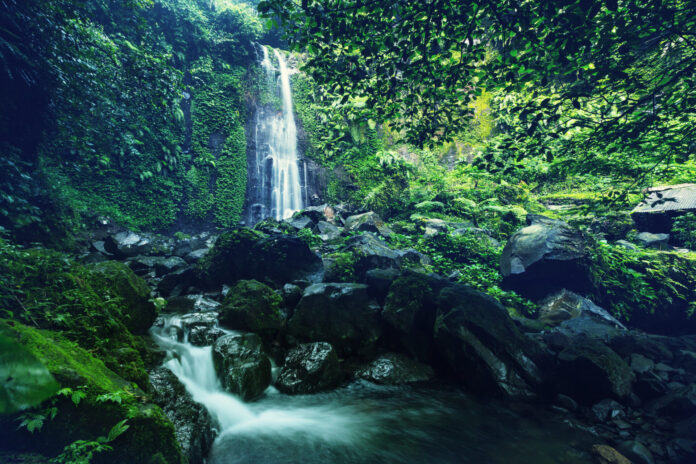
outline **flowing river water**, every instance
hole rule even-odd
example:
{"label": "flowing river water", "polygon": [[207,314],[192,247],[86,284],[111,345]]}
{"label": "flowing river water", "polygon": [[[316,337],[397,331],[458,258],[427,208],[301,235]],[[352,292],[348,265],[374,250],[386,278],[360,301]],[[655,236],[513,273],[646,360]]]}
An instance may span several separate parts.
{"label": "flowing river water", "polygon": [[576,464],[592,462],[587,453],[592,443],[589,436],[566,423],[561,416],[529,407],[518,410],[494,401],[481,402],[447,385],[380,386],[365,382],[356,382],[333,391],[310,395],[285,396],[271,386],[257,401],[246,403],[222,389],[214,368],[211,347],[197,347],[188,343],[186,333],[181,343],[173,334],[180,330],[179,317],[173,316],[168,319],[163,327],[153,329],[152,335],[160,346],[167,349],[170,354],[165,364],[186,387],[195,400],[207,408],[219,432],[209,456],[208,464],[289,464],[448,463],[483,463]]}

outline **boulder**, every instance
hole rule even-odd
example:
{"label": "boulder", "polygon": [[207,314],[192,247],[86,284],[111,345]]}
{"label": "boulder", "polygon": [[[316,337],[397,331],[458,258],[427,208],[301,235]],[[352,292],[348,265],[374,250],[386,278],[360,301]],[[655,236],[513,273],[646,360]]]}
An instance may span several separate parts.
{"label": "boulder", "polygon": [[660,249],[669,249],[669,243],[670,235],[665,233],[658,233],[658,234],[647,232],[641,232],[637,234],[636,239],[640,244],[646,247]]}
{"label": "boulder", "polygon": [[421,257],[418,253],[411,250],[396,250],[392,249],[381,239],[369,233],[356,236],[349,239],[346,244],[346,249],[352,251],[355,257],[355,272],[358,280],[363,281],[368,271],[374,269],[400,269],[406,262],[416,263],[420,263]]}
{"label": "boulder", "polygon": [[240,228],[220,236],[215,245],[201,263],[200,273],[208,286],[216,288],[223,284],[230,284],[241,279],[254,279],[262,281],[271,281],[279,285],[303,278],[317,279],[322,270],[322,263],[320,258],[310,250],[306,243],[297,237],[281,234],[267,236],[255,230]]}
{"label": "boulder", "polygon": [[392,345],[419,360],[427,362],[431,361],[433,344],[433,331],[437,310],[436,298],[440,290],[448,285],[447,281],[438,276],[420,274],[415,272],[407,271],[393,282],[386,298],[382,315],[386,327],[386,331]]}
{"label": "boulder", "polygon": [[216,237],[208,233],[203,233],[196,236],[182,239],[175,242],[173,251],[173,255],[184,258],[193,251],[201,249],[208,249],[215,242]]}
{"label": "boulder", "polygon": [[158,261],[162,260],[162,257],[152,256],[136,256],[138,257],[131,258],[125,261],[126,263],[137,275],[142,276],[146,275],[154,271],[155,266]]}
{"label": "boulder", "polygon": [[209,248],[202,248],[200,249],[194,250],[188,253],[183,257],[186,262],[190,264],[196,263],[202,259],[207,255],[210,250]]}
{"label": "boulder", "polygon": [[647,410],[656,417],[669,418],[677,420],[684,420],[696,414],[696,384],[692,383],[672,391],[666,395],[655,400],[647,406]]}
{"label": "boulder", "polygon": [[180,296],[186,293],[188,289],[199,283],[199,279],[193,268],[185,268],[174,272],[164,275],[157,286],[158,292],[165,298]]}
{"label": "boulder", "polygon": [[280,391],[290,394],[302,394],[311,393],[332,388],[338,385],[342,378],[338,357],[335,350],[328,342],[316,342],[299,345],[289,351],[275,385]]}
{"label": "boulder", "polygon": [[152,398],[154,403],[160,406],[174,426],[176,437],[181,447],[183,453],[188,459],[189,464],[204,464],[206,457],[215,437],[212,421],[205,407],[199,403],[195,402],[184,386],[167,367],[158,367],[151,371],[149,376],[152,389]]}
{"label": "boulder", "polygon": [[586,253],[584,240],[581,234],[562,221],[554,220],[538,215],[528,215],[528,226],[521,229],[512,236],[504,248],[501,258],[500,265],[504,286],[532,299],[538,300],[555,291],[565,288],[582,294],[588,293],[591,286],[585,263]]}
{"label": "boulder", "polygon": [[305,289],[304,293],[288,323],[289,334],[298,340],[317,341],[325,341],[331,343],[340,354],[352,353],[359,354],[371,351],[381,334],[380,308],[369,296],[366,285],[350,283],[322,283],[311,285]]}
{"label": "boulder", "polygon": [[130,231],[125,231],[108,236],[104,241],[104,247],[105,251],[121,259],[143,254],[150,254],[153,245],[150,239],[146,237]]}
{"label": "boulder", "polygon": [[226,335],[217,339],[213,346],[213,359],[215,367],[223,387],[229,392],[239,396],[245,401],[253,399],[261,395],[270,384],[271,380],[271,364],[268,358],[262,351],[262,344],[261,339],[258,335],[249,333],[242,334],[236,333]]}
{"label": "boulder", "polygon": [[121,298],[124,304],[122,305],[126,313],[124,323],[131,332],[137,334],[145,334],[156,320],[157,310],[150,298],[150,289],[144,280],[136,275],[129,267],[122,263],[114,261],[107,261],[92,266],[97,278],[104,281],[96,284],[94,288],[100,288],[106,291],[116,292],[113,296]]}
{"label": "boulder", "polygon": [[255,280],[243,280],[238,282],[231,288],[221,306],[221,323],[229,328],[267,334],[275,333],[284,326],[286,318],[282,297],[266,285]]}
{"label": "boulder", "polygon": [[369,212],[352,216],[346,218],[345,229],[348,232],[359,232],[357,231],[370,232],[387,237],[392,236],[392,231],[381,218],[379,215],[374,212]]}
{"label": "boulder", "polygon": [[167,274],[181,270],[187,266],[187,262],[183,259],[177,256],[173,256],[156,260],[154,264],[155,274],[157,277],[161,277]]}
{"label": "boulder", "polygon": [[280,290],[279,293],[281,297],[286,308],[290,310],[294,309],[297,304],[301,298],[303,293],[303,289],[299,286],[294,284],[288,283],[283,286]]}
{"label": "boulder", "polygon": [[210,312],[186,314],[179,319],[180,326],[186,334],[195,328],[204,328],[208,329],[218,326],[218,312]]}
{"label": "boulder", "polygon": [[315,224],[309,217],[300,215],[296,215],[291,218],[283,221],[292,227],[295,231],[299,231],[305,229],[310,229],[310,230],[314,228]]}
{"label": "boulder", "polygon": [[618,444],[616,448],[634,464],[655,464],[655,461],[651,453],[645,445],[636,440],[630,440]]}
{"label": "boulder", "polygon": [[402,273],[396,269],[373,269],[366,273],[365,281],[368,286],[368,292],[370,296],[374,298],[382,305],[384,305],[389,289],[392,284]]}
{"label": "boulder", "polygon": [[635,377],[630,367],[613,351],[599,340],[582,335],[570,337],[569,344],[557,355],[558,366],[551,381],[553,387],[577,400],[582,403],[591,404],[606,398],[615,398],[621,400],[626,400],[630,394]]}
{"label": "boulder", "polygon": [[323,241],[332,241],[340,238],[343,229],[331,223],[324,221],[319,221],[317,224],[317,230],[320,237]]}
{"label": "boulder", "polygon": [[540,303],[539,320],[544,326],[557,327],[559,331],[570,335],[575,334],[585,334],[592,337],[607,338],[614,335],[626,332],[626,328],[605,310],[587,299],[580,296],[573,292],[564,289],[546,298]]}
{"label": "boulder", "polygon": [[526,398],[535,396],[541,383],[540,373],[533,359],[537,356],[537,346],[519,331],[505,309],[499,302],[487,295],[462,285],[452,284],[441,291],[437,301],[438,306],[434,338],[438,355],[456,378],[473,391],[485,394],[513,398]]}
{"label": "boulder", "polygon": [[393,353],[387,353],[378,357],[368,364],[357,369],[355,376],[377,384],[388,385],[422,382],[428,381],[432,379],[434,375],[433,369],[429,366],[413,360],[401,354]]}
{"label": "boulder", "polygon": [[214,344],[217,339],[227,334],[221,327],[213,326],[193,326],[188,333],[188,342],[195,346],[210,346]]}

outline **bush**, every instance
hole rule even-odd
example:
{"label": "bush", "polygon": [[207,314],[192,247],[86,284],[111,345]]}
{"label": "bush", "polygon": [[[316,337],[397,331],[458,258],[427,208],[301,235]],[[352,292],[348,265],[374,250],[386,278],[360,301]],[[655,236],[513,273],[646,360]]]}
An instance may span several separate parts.
{"label": "bush", "polygon": [[696,250],[696,214],[692,213],[688,213],[675,219],[672,229],[673,238],[676,243],[692,250]]}

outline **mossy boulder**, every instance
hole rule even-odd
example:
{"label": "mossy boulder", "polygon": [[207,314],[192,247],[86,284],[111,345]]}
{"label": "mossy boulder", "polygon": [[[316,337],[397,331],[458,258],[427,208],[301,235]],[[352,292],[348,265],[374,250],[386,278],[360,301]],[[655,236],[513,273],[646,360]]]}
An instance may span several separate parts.
{"label": "mossy boulder", "polygon": [[362,354],[371,352],[382,333],[379,307],[369,296],[366,285],[351,283],[320,283],[307,287],[292,316],[288,322],[288,331],[293,338],[303,341],[324,341],[332,344],[340,354]]}
{"label": "mossy boulder", "polygon": [[121,309],[125,312],[123,322],[132,333],[139,334],[145,334],[155,321],[157,314],[156,308],[150,299],[150,289],[144,280],[136,275],[128,266],[123,263],[115,261],[106,261],[93,266],[96,288],[108,288],[118,297],[122,299]]}
{"label": "mossy boulder", "polygon": [[268,358],[263,352],[261,338],[256,334],[247,333],[243,334],[229,334],[217,339],[213,346],[213,361],[224,388],[231,393],[239,396],[244,400],[251,400],[261,395],[270,384],[271,380],[271,364]]}
{"label": "mossy boulder", "polygon": [[[128,429],[111,443],[113,450],[96,455],[92,462],[124,464],[136,462],[149,463],[161,462],[172,463],[185,463],[171,423],[158,406],[146,402],[147,398],[144,393],[106,367],[102,361],[56,332],[42,330],[3,320],[0,325],[4,333],[9,334],[43,363],[62,387],[71,389],[66,396],[59,395],[49,400],[48,405],[53,404],[57,411],[54,419],[46,418],[41,429],[32,434],[25,429],[17,429],[16,416],[0,416],[0,447],[5,449],[38,451],[47,456],[56,456],[68,445],[77,440],[94,440],[101,436],[107,436],[112,427],[122,420],[127,418]],[[81,392],[80,398],[77,402],[75,392]]]}
{"label": "mossy boulder", "polygon": [[253,229],[241,228],[221,235],[211,250],[201,262],[199,272],[205,283],[210,287],[217,287],[223,284],[231,284],[241,279],[253,279],[272,282],[279,285],[299,279],[303,279],[320,273],[322,269],[321,259],[298,237],[281,234],[266,235]]}
{"label": "mossy boulder", "polygon": [[231,288],[226,297],[221,308],[220,320],[222,324],[232,329],[236,329],[267,334],[276,332],[284,326],[286,317],[281,296],[268,286],[255,280],[243,280],[238,282]]}

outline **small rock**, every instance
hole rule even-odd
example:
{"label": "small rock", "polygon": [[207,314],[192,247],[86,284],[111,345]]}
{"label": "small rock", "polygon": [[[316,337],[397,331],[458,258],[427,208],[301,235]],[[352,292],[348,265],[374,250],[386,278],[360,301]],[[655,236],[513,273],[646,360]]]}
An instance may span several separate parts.
{"label": "small rock", "polygon": [[403,355],[394,353],[388,353],[380,356],[374,360],[369,364],[358,369],[356,376],[375,383],[390,385],[420,382],[424,382],[432,379],[434,373],[431,367],[413,360]]}
{"label": "small rock", "polygon": [[632,464],[631,461],[617,451],[613,448],[607,445],[594,445],[592,449],[592,453],[596,463],[599,464]]}
{"label": "small rock", "polygon": [[643,444],[636,440],[623,442],[617,446],[618,451],[631,460],[635,464],[655,464],[652,454]]}
{"label": "small rock", "polygon": [[351,216],[346,219],[345,228],[346,231],[361,231],[370,232],[381,235],[385,237],[388,237],[392,235],[392,231],[380,217],[380,216],[373,212],[368,212],[362,214]]}
{"label": "small rock", "polygon": [[633,371],[640,374],[645,373],[651,370],[655,367],[655,363],[651,360],[640,354],[634,353],[631,356],[631,362],[630,364]]}
{"label": "small rock", "polygon": [[656,234],[648,232],[642,232],[637,235],[636,239],[644,246],[652,248],[661,249],[665,249],[669,248],[668,242],[670,237],[669,234],[660,233]]}
{"label": "small rock", "polygon": [[579,408],[577,402],[567,395],[559,394],[556,398],[556,403],[567,410],[571,411],[575,411]]}
{"label": "small rock", "polygon": [[591,409],[595,419],[599,422],[605,422],[609,420],[624,416],[625,414],[623,406],[614,400],[610,399],[605,399],[594,405]]}
{"label": "small rock", "polygon": [[328,389],[337,386],[341,379],[341,373],[336,352],[331,344],[324,342],[301,344],[291,350],[287,355],[283,366],[276,382],[276,386],[280,391],[291,394],[310,393]]}

